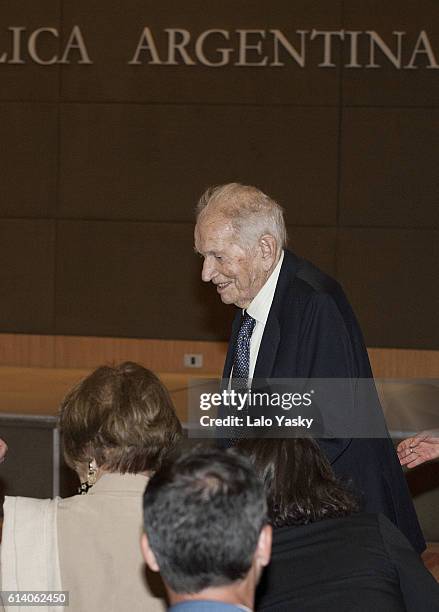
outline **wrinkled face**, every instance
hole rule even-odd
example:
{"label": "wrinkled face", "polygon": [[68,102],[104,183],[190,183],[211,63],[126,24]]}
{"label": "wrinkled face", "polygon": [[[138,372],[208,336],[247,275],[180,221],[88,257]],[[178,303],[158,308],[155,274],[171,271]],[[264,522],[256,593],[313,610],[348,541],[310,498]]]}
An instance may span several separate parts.
{"label": "wrinkled face", "polygon": [[195,228],[195,248],[203,257],[202,280],[206,282],[211,281],[216,287],[222,301],[226,304],[234,304],[241,308],[246,308],[257,294],[267,279],[267,274],[262,261],[262,254],[258,246],[251,250],[239,245],[231,223],[221,215],[206,211],[199,219]]}

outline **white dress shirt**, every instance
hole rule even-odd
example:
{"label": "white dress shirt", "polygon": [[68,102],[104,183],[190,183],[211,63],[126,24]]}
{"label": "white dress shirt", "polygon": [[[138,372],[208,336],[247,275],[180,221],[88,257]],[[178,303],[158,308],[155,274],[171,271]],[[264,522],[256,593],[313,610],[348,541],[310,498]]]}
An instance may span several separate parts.
{"label": "white dress shirt", "polygon": [[279,275],[285,253],[282,251],[280,259],[275,268],[266,282],[252,301],[246,310],[249,315],[256,321],[251,338],[250,345],[249,383],[253,377],[260,346],[266,323],[271,307],[278,280]]}

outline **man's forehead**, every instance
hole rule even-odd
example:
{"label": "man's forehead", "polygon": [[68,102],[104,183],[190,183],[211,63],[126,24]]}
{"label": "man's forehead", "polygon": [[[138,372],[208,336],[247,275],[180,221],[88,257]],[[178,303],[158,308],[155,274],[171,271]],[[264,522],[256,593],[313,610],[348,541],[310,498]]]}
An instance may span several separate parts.
{"label": "man's forehead", "polygon": [[221,243],[230,243],[234,237],[235,232],[231,220],[223,216],[213,213],[207,213],[199,217],[195,229],[195,243],[202,243],[210,242]]}

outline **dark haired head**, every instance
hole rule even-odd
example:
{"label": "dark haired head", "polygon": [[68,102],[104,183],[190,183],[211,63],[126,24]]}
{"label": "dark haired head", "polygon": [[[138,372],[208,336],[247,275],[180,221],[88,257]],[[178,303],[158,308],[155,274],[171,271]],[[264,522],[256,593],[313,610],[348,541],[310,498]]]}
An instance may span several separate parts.
{"label": "dark haired head", "polygon": [[245,577],[251,568],[260,533],[266,521],[266,505],[263,487],[247,458],[232,451],[221,451],[217,449],[197,448],[165,463],[151,479],[144,494],[144,526],[150,548],[153,552],[165,583],[176,593],[197,593],[209,587],[218,587],[232,583]]}
{"label": "dark haired head", "polygon": [[174,446],[181,437],[182,429],[174,411],[168,391],[154,373],[138,364],[131,362],[125,362],[116,367],[104,366],[98,368],[71,390],[62,402],[60,412],[60,424],[66,461],[70,467],[77,470],[92,459],[96,460],[97,465],[111,472],[136,473],[157,469],[166,453]]}
{"label": "dark haired head", "polygon": [[337,480],[326,458],[315,441],[308,438],[292,438],[290,439],[248,439],[239,441],[238,448],[249,457],[264,484],[267,497],[269,520],[274,527],[301,525],[325,519],[346,516],[358,510],[358,504],[348,488]]}

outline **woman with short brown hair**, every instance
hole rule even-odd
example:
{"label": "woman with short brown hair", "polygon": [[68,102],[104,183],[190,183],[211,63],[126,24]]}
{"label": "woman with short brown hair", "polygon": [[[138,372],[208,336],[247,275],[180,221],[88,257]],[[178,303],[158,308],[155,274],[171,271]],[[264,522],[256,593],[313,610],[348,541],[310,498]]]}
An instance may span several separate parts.
{"label": "woman with short brown hair", "polygon": [[60,427],[63,440],[64,456],[68,465],[78,472],[82,473],[90,460],[94,460],[98,468],[107,472],[136,473],[156,471],[167,451],[181,435],[181,426],[175,414],[169,393],[154,373],[140,365],[132,362],[126,362],[116,367],[101,366],[72,389],[63,400],[60,409]]}
{"label": "woman with short brown hair", "polygon": [[142,521],[142,496],[149,477],[161,464],[166,455],[173,450],[181,437],[182,431],[167,390],[152,372],[135,363],[127,362],[115,367],[103,366],[96,370],[71,390],[61,404],[60,424],[66,462],[78,473],[81,494],[65,499],[43,500],[7,497],[4,504],[5,514],[2,550],[2,590],[55,590],[69,591],[69,609],[73,612],[115,612],[120,610],[162,612],[167,608],[160,592],[157,598],[145,580],[143,561],[138,544]]}

